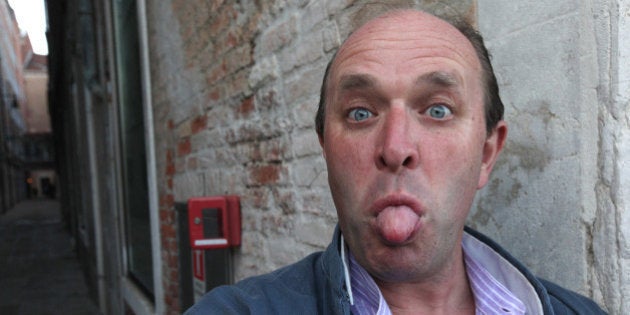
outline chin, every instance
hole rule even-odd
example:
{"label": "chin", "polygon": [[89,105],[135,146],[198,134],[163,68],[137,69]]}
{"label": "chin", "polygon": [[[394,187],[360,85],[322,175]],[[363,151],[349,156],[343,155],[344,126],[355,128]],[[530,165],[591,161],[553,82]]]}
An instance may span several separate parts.
{"label": "chin", "polygon": [[364,266],[373,276],[383,281],[390,282],[407,282],[423,274],[423,270],[427,265],[424,258],[418,256],[417,249],[394,247],[388,247],[388,250],[383,251],[377,255],[372,255],[367,257],[368,267]]}

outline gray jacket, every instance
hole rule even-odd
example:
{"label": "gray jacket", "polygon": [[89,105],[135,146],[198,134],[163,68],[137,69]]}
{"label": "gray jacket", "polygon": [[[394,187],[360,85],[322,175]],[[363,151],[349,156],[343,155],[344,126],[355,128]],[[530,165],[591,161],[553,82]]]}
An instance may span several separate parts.
{"label": "gray jacket", "polygon": [[[252,277],[241,281],[234,285],[217,287],[208,293],[184,314],[190,315],[197,314],[350,314],[350,302],[345,285],[344,272],[340,252],[340,233],[337,227],[332,242],[325,251],[312,254],[298,262],[264,275]],[[499,255],[512,266],[514,271],[522,274],[518,278],[524,281],[530,296],[528,306],[528,314],[536,314],[541,312],[546,315],[551,314],[606,314],[597,304],[585,297],[550,282],[535,277],[519,262],[497,244],[485,236],[467,227],[468,241],[476,242],[494,255]]]}

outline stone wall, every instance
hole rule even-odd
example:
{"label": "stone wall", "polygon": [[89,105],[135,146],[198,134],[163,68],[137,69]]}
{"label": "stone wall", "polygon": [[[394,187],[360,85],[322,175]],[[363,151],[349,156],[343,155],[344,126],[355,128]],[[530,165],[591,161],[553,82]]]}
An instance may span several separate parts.
{"label": "stone wall", "polygon": [[[178,274],[174,202],[185,201],[190,197],[226,194],[241,195],[243,222],[243,243],[236,255],[236,279],[266,272],[295,261],[314,251],[324,248],[330,240],[336,221],[336,214],[328,188],[325,166],[313,124],[324,69],[332,54],[349,31],[350,15],[362,7],[361,1],[153,1],[148,6],[157,159],[165,292],[177,292]],[[451,1],[445,6],[437,6],[428,0],[426,7],[441,12],[474,15],[472,1]],[[176,309],[176,296],[165,296],[169,308]]]}
{"label": "stone wall", "polygon": [[[337,218],[327,185],[325,166],[313,125],[324,67],[350,28],[350,18],[366,1],[321,0],[231,1],[174,0],[170,1],[148,1],[149,33],[160,207],[164,283],[168,308],[175,309],[178,280],[176,225],[173,204],[198,195],[240,194],[243,218],[243,245],[236,251],[236,279],[267,272],[323,248],[329,241]],[[600,4],[582,5],[575,1],[545,1],[545,5],[534,6],[519,2],[482,0],[478,1],[415,1],[435,13],[458,14],[477,22],[488,41],[507,107],[507,118],[510,130],[508,145],[487,188],[482,191],[471,214],[470,224],[495,237],[538,274],[592,296],[612,310],[620,309],[622,297],[628,297],[628,255],[623,250],[628,231],[620,228],[629,221],[622,212],[628,194],[627,167],[628,110],[617,108],[624,100],[604,97],[624,90],[615,82],[603,82],[610,70],[622,62],[612,57],[619,39],[610,39],[604,15],[615,11]],[[596,47],[598,42],[608,40],[609,55]],[[619,286],[606,288],[608,282],[616,280]]]}
{"label": "stone wall", "polygon": [[486,39],[500,83],[509,127],[508,142],[488,186],[479,196],[470,217],[471,224],[496,238],[538,275],[593,297],[612,314],[625,314],[630,312],[627,301],[630,297],[630,260],[628,238],[630,227],[627,205],[630,188],[626,179],[630,173],[627,162],[629,149],[628,72],[627,53],[618,55],[627,39],[628,1],[573,1],[541,1],[534,5],[523,2],[480,0],[478,6],[480,28]]}

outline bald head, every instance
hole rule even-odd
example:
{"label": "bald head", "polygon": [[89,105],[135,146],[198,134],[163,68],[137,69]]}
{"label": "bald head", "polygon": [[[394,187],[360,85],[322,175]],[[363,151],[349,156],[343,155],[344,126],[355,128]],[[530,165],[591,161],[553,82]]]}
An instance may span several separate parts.
{"label": "bald head", "polygon": [[366,47],[370,47],[376,50],[393,45],[398,45],[400,49],[426,49],[428,54],[436,47],[434,43],[439,43],[448,48],[445,53],[450,54],[472,65],[478,70],[479,85],[483,91],[482,96],[484,106],[486,129],[489,134],[503,117],[503,104],[499,96],[497,83],[483,39],[471,25],[462,21],[445,20],[421,11],[411,9],[391,11],[370,20],[354,31],[343,43],[327,67],[322,85],[319,106],[315,120],[316,130],[319,136],[323,136],[326,106],[332,97],[330,85],[338,80],[330,80],[335,76],[340,65],[353,62],[353,55]]}

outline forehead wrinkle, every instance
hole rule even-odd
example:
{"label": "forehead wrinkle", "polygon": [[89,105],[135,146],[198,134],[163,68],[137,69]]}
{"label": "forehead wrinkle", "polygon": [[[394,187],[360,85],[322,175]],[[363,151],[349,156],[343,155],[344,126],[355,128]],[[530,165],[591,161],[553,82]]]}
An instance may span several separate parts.
{"label": "forehead wrinkle", "polygon": [[[471,65],[475,68],[479,68],[479,61],[475,49],[466,37],[452,25],[447,22],[426,13],[413,10],[402,10],[380,16],[362,26],[348,37],[339,50],[341,56],[344,50],[357,50],[361,51],[387,49],[394,43],[396,49],[401,51],[410,50],[423,50],[430,51],[434,49],[447,49],[454,57]],[[427,42],[433,43],[427,46]]]}
{"label": "forehead wrinkle", "polygon": [[[436,53],[459,64],[465,68],[469,67],[475,71],[480,71],[481,65],[474,49],[466,38],[463,38],[465,43],[468,43],[470,47],[461,47],[461,43],[452,38],[445,38],[432,34],[423,34],[421,35],[396,38],[390,36],[358,38],[352,41],[345,43],[340,50],[335,61],[335,69],[348,60],[351,60],[359,55],[365,55],[366,61],[380,64],[384,61],[377,56],[373,56],[374,52],[378,55],[382,51],[412,52],[416,56],[409,56],[407,61],[413,61],[429,57],[434,58]],[[411,34],[416,33],[412,31],[402,31]],[[427,44],[427,41],[432,42],[432,44]]]}

